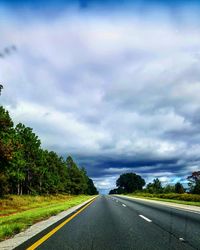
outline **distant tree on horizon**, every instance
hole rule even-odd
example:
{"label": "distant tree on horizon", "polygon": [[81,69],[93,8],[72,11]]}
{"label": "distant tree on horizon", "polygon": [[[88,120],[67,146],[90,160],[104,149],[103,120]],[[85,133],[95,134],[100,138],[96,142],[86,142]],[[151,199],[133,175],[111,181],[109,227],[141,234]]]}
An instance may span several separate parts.
{"label": "distant tree on horizon", "polygon": [[145,184],[145,181],[141,176],[134,173],[126,173],[121,175],[120,176],[116,181],[116,185],[120,191],[120,192],[127,193],[132,193],[139,190],[143,190],[142,189]]}
{"label": "distant tree on horizon", "polygon": [[196,194],[200,194],[200,171],[196,171],[192,173],[192,175],[187,177],[187,179],[189,182],[188,184],[190,188],[190,192]]}
{"label": "distant tree on horizon", "polygon": [[185,192],[183,185],[179,182],[178,181],[175,185],[175,193],[181,194]]}
{"label": "distant tree on horizon", "polygon": [[166,194],[170,193],[174,193],[175,191],[175,186],[173,185],[168,184],[164,187],[163,188],[163,193],[167,193]]}
{"label": "distant tree on horizon", "polygon": [[157,178],[153,180],[153,183],[151,183],[147,184],[146,191],[148,191],[150,193],[162,193],[163,190],[161,182],[161,181]]}

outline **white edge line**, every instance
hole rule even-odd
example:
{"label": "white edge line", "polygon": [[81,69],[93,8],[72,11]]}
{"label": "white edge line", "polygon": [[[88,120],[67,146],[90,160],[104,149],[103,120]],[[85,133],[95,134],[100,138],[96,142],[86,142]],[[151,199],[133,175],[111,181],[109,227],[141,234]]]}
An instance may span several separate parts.
{"label": "white edge line", "polygon": [[142,215],[139,215],[139,216],[148,222],[152,222],[152,220],[151,220],[146,217]]}

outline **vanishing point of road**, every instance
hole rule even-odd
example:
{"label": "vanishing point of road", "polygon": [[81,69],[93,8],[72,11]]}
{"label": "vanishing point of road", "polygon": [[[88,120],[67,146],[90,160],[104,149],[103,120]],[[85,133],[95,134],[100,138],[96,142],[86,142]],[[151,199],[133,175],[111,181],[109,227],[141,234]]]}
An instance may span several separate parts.
{"label": "vanishing point of road", "polygon": [[72,215],[69,216],[52,227],[47,229],[16,248],[16,250],[26,249],[31,250],[35,249],[40,250],[88,250],[92,249],[97,250],[121,250],[125,249],[130,250],[185,250],[200,249],[200,213],[188,211],[153,203],[116,196],[98,196],[98,197]]}

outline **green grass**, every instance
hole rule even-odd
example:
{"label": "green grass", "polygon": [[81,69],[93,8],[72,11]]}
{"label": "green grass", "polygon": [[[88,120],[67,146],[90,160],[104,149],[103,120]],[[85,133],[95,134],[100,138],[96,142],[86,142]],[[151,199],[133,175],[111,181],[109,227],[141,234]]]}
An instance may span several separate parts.
{"label": "green grass", "polygon": [[200,206],[200,195],[186,194],[158,194],[140,193],[135,193],[131,194],[127,194],[127,196],[139,198],[143,198],[145,199],[161,201],[174,203],[188,205]]}
{"label": "green grass", "polygon": [[[5,199],[1,199],[0,202],[2,214],[8,214],[5,216],[0,216],[0,241],[10,237],[17,233],[18,233],[32,225],[37,222],[50,217],[81,203],[92,197],[84,195],[75,196],[59,195],[57,196],[24,196],[20,197],[16,196],[10,196]],[[12,205],[16,209],[11,209]],[[19,203],[23,205],[20,208],[19,204]],[[2,207],[5,209],[2,212]],[[20,201],[17,204],[16,201]]]}

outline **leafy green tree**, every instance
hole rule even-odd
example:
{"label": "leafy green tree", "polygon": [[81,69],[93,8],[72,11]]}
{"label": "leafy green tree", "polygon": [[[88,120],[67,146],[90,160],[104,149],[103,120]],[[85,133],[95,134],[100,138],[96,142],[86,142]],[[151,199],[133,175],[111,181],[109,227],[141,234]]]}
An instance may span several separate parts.
{"label": "leafy green tree", "polygon": [[197,181],[193,191],[194,194],[200,194],[200,180],[198,181]]}
{"label": "leafy green tree", "polygon": [[188,184],[190,188],[190,192],[196,194],[200,194],[200,171],[196,171],[192,173],[192,175],[187,177],[187,178],[189,182]]}
{"label": "leafy green tree", "polygon": [[26,162],[23,156],[23,152],[21,150],[17,149],[17,151],[15,148],[13,155],[12,162],[11,160],[10,165],[7,171],[9,178],[10,188],[10,192],[13,193],[20,195],[23,194],[23,186],[26,176],[25,170],[26,164]]}
{"label": "leafy green tree", "polygon": [[88,184],[87,192],[85,192],[89,195],[97,195],[98,193],[98,191],[94,184],[92,179],[88,178],[87,186]]}
{"label": "leafy green tree", "polygon": [[159,179],[157,178],[153,180],[153,183],[149,183],[146,188],[146,190],[150,193],[162,193],[163,191],[162,185]]}
{"label": "leafy green tree", "polygon": [[1,168],[6,166],[5,165],[12,159],[13,149],[13,122],[9,115],[8,111],[6,111],[1,105],[0,107],[0,162]]}
{"label": "leafy green tree", "polygon": [[175,193],[177,193],[181,194],[185,192],[185,191],[182,184],[179,182],[178,181],[175,185]]}
{"label": "leafy green tree", "polygon": [[109,191],[109,195],[116,194],[118,194],[118,189],[116,188],[117,189],[113,189]]}
{"label": "leafy green tree", "polygon": [[68,156],[66,162],[69,175],[70,183],[69,182],[70,188],[70,192],[77,195],[78,194],[85,193],[85,191],[87,187],[85,182],[85,178],[82,171],[81,171],[73,160],[71,156]]}
{"label": "leafy green tree", "polygon": [[83,187],[83,191],[86,195],[88,192],[88,185],[89,177],[87,176],[87,172],[85,168],[83,166],[80,170],[83,177],[82,183]]}
{"label": "leafy green tree", "polygon": [[168,185],[170,184],[166,185],[163,189],[163,193],[175,193],[175,186],[173,185]]}
{"label": "leafy green tree", "polygon": [[48,193],[46,194],[53,193],[57,193],[64,192],[65,190],[65,183],[67,176],[67,170],[64,162],[55,152],[51,151],[52,152],[45,151],[45,157],[46,167],[44,167],[44,165],[38,169],[40,169],[38,175],[42,176],[39,180],[39,189],[41,193]]}
{"label": "leafy green tree", "polygon": [[32,128],[26,126],[20,123],[16,126],[15,130],[18,137],[22,146],[22,150],[23,158],[25,162],[25,169],[24,167],[25,174],[25,178],[23,190],[23,193],[28,194],[34,193],[36,191],[34,188],[34,182],[37,175],[37,166],[39,159],[40,161],[39,157],[40,147],[41,143],[38,137],[34,132],[33,134]]}
{"label": "leafy green tree", "polygon": [[145,185],[145,181],[144,180],[141,176],[134,173],[126,173],[121,175],[119,175],[121,176],[117,179],[116,184],[119,189],[120,187],[122,191],[123,189],[123,193],[130,193],[134,192],[138,190],[142,190],[143,186]]}
{"label": "leafy green tree", "polygon": [[70,186],[70,179],[68,170],[66,165],[66,161],[61,157],[58,158],[59,162],[58,160],[59,165],[58,169],[60,177],[60,192],[71,193],[69,192]]}
{"label": "leafy green tree", "polygon": [[124,189],[120,187],[110,190],[109,194],[123,194],[124,193]]}
{"label": "leafy green tree", "polygon": [[9,191],[9,186],[8,186],[9,184],[7,176],[4,174],[6,173],[0,172],[0,197],[1,197],[8,193]]}
{"label": "leafy green tree", "polygon": [[0,106],[0,130],[1,134],[3,132],[9,132],[9,130],[13,128],[13,124],[14,125],[12,120],[9,114],[9,112],[4,109],[3,106]]}
{"label": "leafy green tree", "polygon": [[14,133],[13,126],[13,122],[8,112],[1,105],[0,107],[0,172],[1,192],[0,190],[1,195],[2,195],[6,194],[9,190],[9,182],[8,173],[7,173],[10,166],[11,159],[12,161],[14,148],[13,147],[13,137]]}

